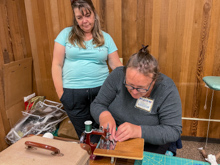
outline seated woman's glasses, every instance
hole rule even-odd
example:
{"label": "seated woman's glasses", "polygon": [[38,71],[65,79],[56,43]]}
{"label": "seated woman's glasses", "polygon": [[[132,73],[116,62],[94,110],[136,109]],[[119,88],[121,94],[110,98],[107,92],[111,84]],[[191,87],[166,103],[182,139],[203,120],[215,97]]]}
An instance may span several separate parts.
{"label": "seated woman's glasses", "polygon": [[131,90],[137,89],[136,90],[141,93],[147,93],[145,92],[149,91],[150,88],[152,84],[153,80],[152,81],[149,86],[148,89],[140,88],[136,88],[131,85],[125,83],[127,82],[124,80],[125,87],[126,87]]}

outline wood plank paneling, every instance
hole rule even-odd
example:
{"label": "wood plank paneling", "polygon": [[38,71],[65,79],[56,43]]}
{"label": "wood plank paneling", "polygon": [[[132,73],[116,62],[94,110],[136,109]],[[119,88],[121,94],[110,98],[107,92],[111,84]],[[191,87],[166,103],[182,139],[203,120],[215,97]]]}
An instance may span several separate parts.
{"label": "wood plank paneling", "polygon": [[30,42],[30,36],[29,36],[27,23],[25,7],[24,0],[18,0],[16,4],[17,7],[17,11],[19,23],[18,22],[20,34],[21,39],[21,43],[23,55],[24,58],[27,58],[32,56]]}
{"label": "wood plank paneling", "polygon": [[167,66],[165,61],[166,61],[168,55],[167,54],[167,44],[163,44],[168,42],[168,37],[167,33],[168,27],[168,21],[169,15],[167,14],[169,10],[169,5],[170,1],[162,1],[161,5],[160,20],[159,34],[160,34],[159,38],[158,45],[160,48],[159,50],[158,48],[158,54],[161,56],[158,56],[158,60],[160,67],[161,70],[164,70],[166,67]]}
{"label": "wood plank paneling", "polygon": [[[199,117],[199,113],[201,102],[202,87],[202,83],[204,64],[206,52],[207,44],[209,37],[210,23],[211,9],[211,5],[212,5],[210,1],[206,1],[203,6],[202,23],[202,24],[199,47],[199,53],[197,61],[196,80],[194,87],[194,94],[193,99],[194,97],[192,116],[198,118]],[[191,135],[196,136],[197,134],[197,129],[198,121],[193,121],[191,127]]]}
{"label": "wood plank paneling", "polygon": [[[126,0],[126,2],[121,0],[107,1],[109,0],[93,0],[94,5],[99,15],[102,29],[110,34],[118,47],[120,57],[123,57],[125,64],[131,55],[139,50],[142,44],[149,44],[151,52],[158,60],[162,72],[172,78],[176,84],[181,96],[184,117],[193,117],[208,118],[209,110],[203,111],[205,99],[206,89],[202,80],[202,76],[213,75],[219,75],[220,70],[219,61],[219,34],[220,28],[218,16],[220,7],[218,1],[204,0],[197,0],[193,1],[189,0],[184,1],[180,0],[175,1],[167,0],[161,0],[157,1],[149,0]],[[46,11],[41,12],[41,17],[45,16],[46,20],[42,19],[35,22],[40,11],[32,8],[39,5],[40,1],[29,1],[25,3],[34,3],[36,4],[28,7],[27,13],[32,12],[27,22],[33,22],[34,25],[39,21],[39,25],[29,27],[29,32],[33,31],[34,35],[32,42],[38,51],[35,57],[36,68],[40,71],[35,71],[37,81],[36,84],[38,92],[52,99],[56,99],[56,95],[55,90],[51,87],[52,83],[49,79],[51,79],[49,71],[50,64],[46,66],[45,62],[42,59],[50,63],[53,41],[57,34],[65,27],[71,25],[72,9],[66,9],[69,2],[65,1],[51,1],[45,2],[40,8]],[[207,122],[189,121],[183,121],[183,135],[206,137]],[[42,28],[46,28],[44,34],[47,35],[44,42],[49,42],[49,51],[45,46],[41,47],[35,34],[43,36],[39,32]],[[220,104],[213,101],[213,113],[212,118],[220,118],[219,112],[216,112]],[[216,138],[220,138],[211,128],[210,137]],[[220,123],[213,123],[211,125],[214,129]],[[219,98],[219,92],[216,92],[214,100]],[[208,91],[208,99],[211,95],[211,91]],[[210,102],[207,102],[207,106],[210,107]],[[48,59],[45,54],[50,54]],[[43,50],[38,50],[40,48]]]}
{"label": "wood plank paneling", "polygon": [[137,17],[136,21],[137,27],[137,35],[138,37],[136,41],[137,43],[137,45],[146,45],[145,40],[145,24],[146,26],[145,19],[145,15],[146,17],[145,13],[146,9],[145,11],[145,2],[147,1],[143,0],[139,0],[137,3],[137,14],[136,12]]}
{"label": "wood plank paneling", "polygon": [[[159,48],[160,29],[161,21],[160,22],[161,15],[161,11],[162,13],[163,7],[161,5],[162,1],[153,1],[153,5],[152,20],[152,37],[151,52],[157,60],[159,55],[158,53],[159,51],[158,47]],[[137,46],[141,47],[138,45],[137,45]]]}
{"label": "wood plank paneling", "polygon": [[[15,61],[26,58],[27,57],[31,57],[30,41],[28,31],[26,15],[25,8],[23,0],[1,0],[0,3],[0,52],[0,107],[0,126],[1,130],[0,135],[0,151],[4,149],[8,146],[5,142],[5,135],[9,132],[11,127],[9,123],[8,115],[6,113],[6,107],[7,105],[5,101],[5,90],[4,92],[5,85],[3,77],[3,65]],[[21,111],[24,109],[20,109]],[[16,98],[16,93],[15,96]]]}
{"label": "wood plank paneling", "polygon": [[128,61],[129,57],[134,53],[138,51],[138,47],[140,49],[137,45],[137,23],[136,25],[137,17],[137,1],[129,0],[127,0],[124,4],[122,0],[122,42],[123,40],[122,47],[122,56],[124,60],[124,64]]}
{"label": "wood plank paneling", "polygon": [[98,15],[99,15],[100,19],[101,26],[102,30],[109,33],[113,39],[116,44],[118,48],[118,52],[120,57],[122,57],[122,48],[121,50],[122,44],[122,15],[122,6],[121,8],[122,2],[117,0],[112,1],[104,0],[93,0],[93,3]]}
{"label": "wood plank paneling", "polygon": [[7,5],[5,0],[2,0],[0,4],[0,10],[1,14],[0,21],[1,22],[0,27],[0,39],[1,47],[4,63],[9,63],[9,62],[14,60],[12,48],[12,43],[11,34],[9,28],[10,27],[9,25],[8,18]]}
{"label": "wood plank paneling", "polygon": [[[2,51],[0,53],[0,129],[1,127],[0,136],[0,151],[1,151],[7,147],[7,144],[5,142],[5,136],[10,129],[10,125],[8,120],[7,119],[6,111],[5,106],[5,101],[4,97],[5,98],[4,88],[3,71],[3,65],[4,63]],[[0,49],[2,50],[1,47],[1,43],[0,45]]]}
{"label": "wood plank paneling", "polygon": [[163,71],[161,67],[161,71],[167,74],[167,76],[172,77],[173,65],[174,61],[173,60],[174,51],[176,39],[175,33],[176,35],[177,21],[177,14],[173,14],[173,13],[177,13],[178,9],[178,2],[176,1],[172,1],[172,3],[169,3],[169,11],[168,15],[169,15],[167,22],[168,20],[168,27],[170,27],[167,30],[168,37],[169,35],[166,45],[167,43],[167,56],[166,61],[164,61],[166,67],[165,67]]}
{"label": "wood plank paneling", "polygon": [[[122,1],[116,0],[114,0],[114,21],[113,19],[114,25],[114,29],[113,34],[111,33],[109,34],[114,36],[113,37],[114,40],[118,48],[118,53],[120,58],[122,58]],[[108,33],[108,30],[107,31]]]}
{"label": "wood plank paneling", "polygon": [[36,84],[36,90],[38,95],[42,95],[51,100],[58,101],[58,98],[55,91],[53,84],[51,73],[51,69],[53,50],[54,40],[60,31],[64,28],[72,24],[72,20],[69,15],[72,15],[72,10],[70,5],[70,1],[47,1],[41,0],[37,1],[31,0],[25,0],[26,11],[27,15],[27,19],[29,30],[29,35],[33,37],[31,37],[31,48],[33,57],[34,65],[34,69]]}
{"label": "wood plank paneling", "polygon": [[20,21],[18,17],[20,15],[16,14],[19,13],[18,10],[17,2],[13,0],[7,0],[7,4],[6,2],[7,8],[10,8],[10,10],[7,10],[8,17],[9,17],[8,21],[9,25],[8,28],[11,38],[13,54],[13,61],[19,60],[24,58],[23,48],[22,41],[23,36],[21,34],[20,26]]}
{"label": "wood plank paneling", "polygon": [[[153,17],[152,19],[153,4],[153,0],[147,0],[149,1],[145,1],[145,21],[144,19],[145,27],[144,25],[145,29],[144,34],[142,34],[144,37],[144,44],[147,45],[147,44],[150,45],[152,44],[152,25],[151,27],[152,23],[152,21]],[[142,26],[142,24],[138,25],[141,26]],[[151,50],[150,46],[149,49],[150,50]]]}
{"label": "wood plank paneling", "polygon": [[[188,94],[187,91],[188,86],[187,83],[188,76],[190,68],[190,66],[189,68],[191,57],[190,59],[189,53],[190,55],[191,40],[193,24],[193,17],[195,5],[195,1],[186,0],[186,7],[188,10],[188,11],[185,16],[185,21],[184,23],[185,25],[183,39],[183,48],[181,60],[183,65],[181,65],[180,79],[179,81],[183,83],[179,84],[179,91],[183,102],[187,101]],[[184,109],[186,108],[185,104],[183,104],[182,107]],[[183,116],[185,115],[183,110]],[[189,49],[184,49],[187,48]]]}
{"label": "wood plank paneling", "polygon": [[[179,91],[182,102],[183,112],[183,117],[191,117],[208,118],[212,91],[208,90],[207,110],[204,110],[206,91],[202,77],[207,76],[220,76],[220,21],[219,17],[220,13],[220,1],[214,0],[174,0],[159,0],[155,1],[151,0],[92,0],[100,18],[102,29],[110,34],[114,40],[118,48],[119,55],[123,58],[125,64],[131,55],[139,50],[142,44],[149,44],[151,53],[157,58],[162,72],[172,78],[176,84]],[[30,51],[32,55],[34,63],[34,75],[35,79],[34,83],[35,89],[38,95],[43,95],[47,98],[58,102],[58,99],[53,84],[51,74],[51,68],[54,40],[60,31],[65,27],[72,25],[72,10],[70,4],[70,0],[21,0],[17,1],[9,0],[10,1],[2,0],[0,3],[0,10],[2,17],[0,17],[0,28],[1,56],[3,56],[4,63],[27,57]],[[183,120],[183,135],[188,136],[206,137],[207,122]],[[220,119],[219,103],[220,96],[220,92],[216,91],[214,97],[212,113],[211,119]],[[210,127],[209,137],[216,138],[220,138],[220,123],[212,123]],[[28,31],[21,28],[26,21],[28,25]],[[22,10],[25,6],[26,16]],[[28,46],[28,38],[32,46]],[[24,17],[23,22],[17,21]],[[14,16],[13,13],[19,13]],[[10,7],[11,11],[7,11]]]}

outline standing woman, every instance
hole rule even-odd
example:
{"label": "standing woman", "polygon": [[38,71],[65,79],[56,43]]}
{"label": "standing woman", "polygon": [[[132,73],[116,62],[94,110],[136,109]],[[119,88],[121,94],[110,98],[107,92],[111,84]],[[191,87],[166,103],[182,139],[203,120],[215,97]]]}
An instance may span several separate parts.
{"label": "standing woman", "polygon": [[84,130],[84,121],[91,120],[94,122],[90,114],[90,105],[98,93],[100,87],[108,76],[109,72],[106,60],[108,60],[108,63],[112,70],[119,66],[122,66],[117,52],[117,48],[111,36],[105,32],[101,30],[99,18],[96,12],[91,0],[72,0],[71,3],[74,15],[73,26],[63,29],[59,34],[55,40],[52,65],[52,75],[57,94],[60,100],[63,104],[64,108],[76,130],[78,136],[79,138]]}

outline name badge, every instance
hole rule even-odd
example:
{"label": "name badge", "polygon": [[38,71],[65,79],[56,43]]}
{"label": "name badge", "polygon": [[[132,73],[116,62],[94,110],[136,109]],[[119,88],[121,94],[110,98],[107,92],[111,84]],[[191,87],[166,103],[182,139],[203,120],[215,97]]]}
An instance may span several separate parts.
{"label": "name badge", "polygon": [[147,98],[142,97],[140,98],[136,101],[135,107],[146,111],[151,112],[153,106],[154,100]]}

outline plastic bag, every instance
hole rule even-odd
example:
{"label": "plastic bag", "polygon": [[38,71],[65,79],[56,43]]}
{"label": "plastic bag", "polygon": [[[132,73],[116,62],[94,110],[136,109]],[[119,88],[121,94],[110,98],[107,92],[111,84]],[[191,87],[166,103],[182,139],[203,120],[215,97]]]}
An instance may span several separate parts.
{"label": "plastic bag", "polygon": [[66,118],[67,118],[66,112],[65,111],[60,108],[62,108],[62,104],[45,99],[42,103],[42,101],[37,102],[37,103],[34,109],[32,109],[29,113],[25,112],[22,112],[24,116],[10,131],[6,136],[6,141],[8,144],[12,144],[19,140],[23,137],[29,134],[33,134],[37,135],[39,134],[43,134],[47,132],[54,132],[56,129],[56,125]]}

